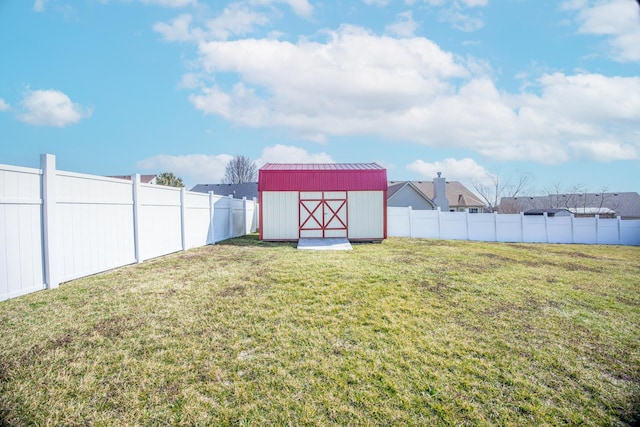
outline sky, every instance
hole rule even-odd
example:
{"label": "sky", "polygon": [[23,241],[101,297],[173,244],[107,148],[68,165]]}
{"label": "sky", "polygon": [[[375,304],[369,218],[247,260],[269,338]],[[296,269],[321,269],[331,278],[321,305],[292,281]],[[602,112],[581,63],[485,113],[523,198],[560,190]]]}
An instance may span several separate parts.
{"label": "sky", "polygon": [[640,9],[636,0],[245,0],[233,1],[175,0],[0,0],[0,164],[38,168],[42,152],[55,154],[58,169],[98,175],[173,172],[188,185],[223,182],[226,162],[235,155],[244,155],[258,163],[347,163],[376,162],[386,168],[389,180],[431,180],[439,172],[449,180],[486,186],[496,174],[504,181],[524,175],[531,176],[529,194],[545,194],[550,188],[580,188],[586,191],[640,191]]}

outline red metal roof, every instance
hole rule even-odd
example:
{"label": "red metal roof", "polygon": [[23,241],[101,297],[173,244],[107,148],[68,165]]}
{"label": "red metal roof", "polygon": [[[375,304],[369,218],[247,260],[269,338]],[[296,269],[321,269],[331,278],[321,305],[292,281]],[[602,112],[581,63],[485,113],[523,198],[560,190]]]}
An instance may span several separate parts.
{"label": "red metal roof", "polygon": [[274,164],[268,163],[259,169],[258,191],[378,191],[387,189],[386,169],[375,163],[288,164]]}
{"label": "red metal roof", "polygon": [[312,170],[342,170],[385,170],[381,166],[375,163],[326,163],[306,164],[302,163],[288,164],[267,163],[259,169],[262,170],[303,170],[307,171]]}

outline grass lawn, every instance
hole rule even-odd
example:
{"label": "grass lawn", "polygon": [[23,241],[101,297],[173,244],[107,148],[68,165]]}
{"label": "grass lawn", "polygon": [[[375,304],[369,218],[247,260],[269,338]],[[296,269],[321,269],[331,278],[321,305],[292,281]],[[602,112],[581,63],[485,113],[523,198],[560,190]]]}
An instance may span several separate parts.
{"label": "grass lawn", "polygon": [[259,242],[256,236],[247,236],[63,284],[58,290],[40,292],[0,303],[0,425],[356,425],[634,425],[640,413],[640,247],[486,243],[392,238],[380,244],[355,245],[353,251],[297,251],[294,245]]}

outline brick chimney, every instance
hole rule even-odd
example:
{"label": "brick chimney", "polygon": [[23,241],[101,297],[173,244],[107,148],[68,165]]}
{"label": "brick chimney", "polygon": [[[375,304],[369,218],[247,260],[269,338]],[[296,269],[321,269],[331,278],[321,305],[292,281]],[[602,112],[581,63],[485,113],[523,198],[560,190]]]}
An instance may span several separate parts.
{"label": "brick chimney", "polygon": [[448,200],[446,197],[446,179],[443,177],[441,177],[441,172],[437,172],[437,177],[433,179],[434,196],[433,200],[437,207],[440,207],[440,211],[447,212],[449,211],[449,205]]}

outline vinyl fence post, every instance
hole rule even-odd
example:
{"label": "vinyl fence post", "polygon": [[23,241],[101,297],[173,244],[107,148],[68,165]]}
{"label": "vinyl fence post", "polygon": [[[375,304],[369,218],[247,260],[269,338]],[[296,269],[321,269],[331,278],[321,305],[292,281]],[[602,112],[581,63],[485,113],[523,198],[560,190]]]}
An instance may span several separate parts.
{"label": "vinyl fence post", "polygon": [[180,193],[181,215],[181,243],[183,251],[187,249],[186,243],[186,207],[185,203],[186,197],[186,190],[183,186]]}
{"label": "vinyl fence post", "polygon": [[258,223],[258,217],[259,219],[258,210],[258,205],[257,198],[253,196],[253,218],[252,223],[251,232],[255,232],[257,231],[259,226]]}
{"label": "vinyl fence post", "polygon": [[140,174],[132,174],[133,208],[133,218],[134,240],[134,247],[135,257],[137,264],[142,263],[142,257],[140,245],[140,224],[141,226],[140,217]]}
{"label": "vinyl fence post", "polygon": [[498,212],[496,211],[493,212],[494,216],[494,241],[497,242],[498,242],[498,223],[499,225],[498,218]]}
{"label": "vinyl fence post", "polygon": [[469,217],[469,213],[468,209],[469,208],[465,209],[465,213],[466,229],[466,240],[470,240],[470,230]]}
{"label": "vinyl fence post", "polygon": [[617,216],[617,222],[618,240],[617,244],[622,244],[622,240],[621,225],[621,216]]}
{"label": "vinyl fence post", "polygon": [[412,238],[413,238],[413,234],[412,213],[412,206],[408,206],[407,208],[409,224],[409,237]]}
{"label": "vinyl fence post", "polygon": [[248,234],[247,225],[247,205],[248,207],[246,195],[245,197],[244,195],[242,199],[243,207],[243,216],[242,214],[243,220],[243,235],[244,235]]}
{"label": "vinyl fence post", "polygon": [[209,210],[210,210],[209,214],[210,220],[208,238],[208,244],[215,244],[215,232],[214,215],[215,213],[214,194],[213,190],[208,192],[209,198]]}
{"label": "vinyl fence post", "polygon": [[233,216],[233,195],[229,194],[231,195],[228,195],[228,213],[229,229],[228,227],[229,237],[227,238],[233,238],[234,236],[233,229],[234,231]]}
{"label": "vinyl fence post", "polygon": [[572,212],[570,215],[571,234],[571,242],[572,244],[575,243],[575,239],[574,220],[574,215]]}
{"label": "vinyl fence post", "polygon": [[548,226],[548,214],[547,212],[543,212],[545,227],[545,229],[546,243],[550,243],[549,229]]}
{"label": "vinyl fence post", "polygon": [[438,239],[442,239],[442,233],[441,214],[441,209],[438,205],[437,209],[437,213],[438,231]]}
{"label": "vinyl fence post", "polygon": [[55,248],[57,239],[56,226],[56,205],[57,201],[56,194],[56,171],[55,156],[51,154],[42,154],[40,159],[42,172],[42,193],[43,205],[42,209],[43,223],[43,245],[45,284],[46,288],[50,289],[54,289],[59,287],[56,252]]}
{"label": "vinyl fence post", "polygon": [[599,228],[600,216],[601,215],[597,214],[595,216],[595,224],[596,244],[599,244]]}

